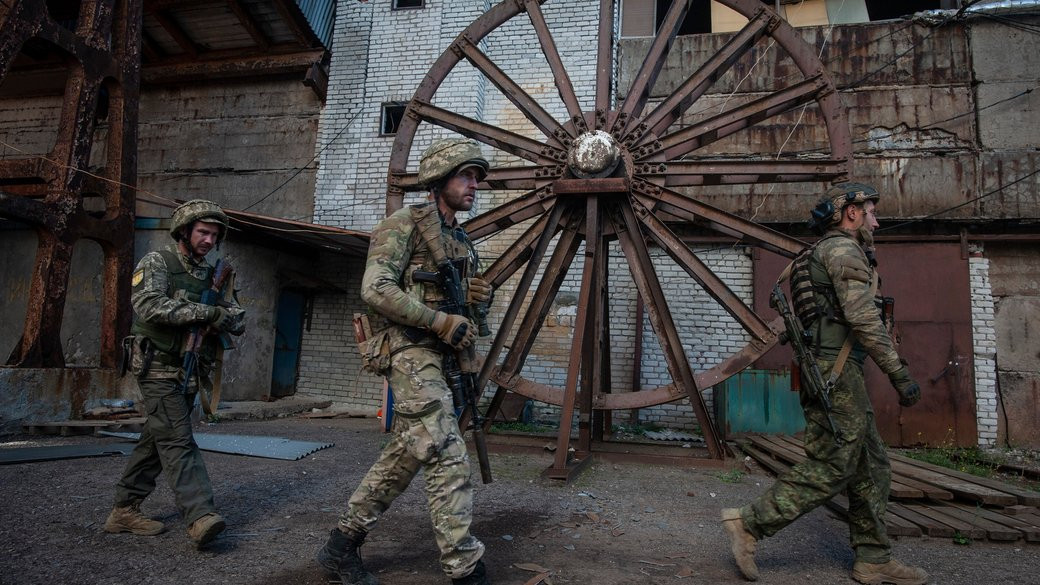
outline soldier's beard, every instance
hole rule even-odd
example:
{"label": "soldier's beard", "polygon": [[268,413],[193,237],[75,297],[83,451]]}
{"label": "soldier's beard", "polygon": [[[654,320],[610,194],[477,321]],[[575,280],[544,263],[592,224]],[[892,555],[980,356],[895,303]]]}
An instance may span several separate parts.
{"label": "soldier's beard", "polygon": [[864,247],[874,247],[874,242],[873,233],[864,222],[856,231],[856,237]]}

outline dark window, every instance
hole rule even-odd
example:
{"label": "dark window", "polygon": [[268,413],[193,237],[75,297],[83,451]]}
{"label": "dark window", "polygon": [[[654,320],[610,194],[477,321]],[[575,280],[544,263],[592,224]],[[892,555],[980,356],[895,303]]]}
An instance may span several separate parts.
{"label": "dark window", "polygon": [[929,10],[957,8],[958,2],[947,0],[904,0],[900,2],[895,2],[876,0],[866,0],[866,7],[871,21],[895,19],[921,11]]}
{"label": "dark window", "polygon": [[[679,27],[678,35],[698,34],[711,32],[711,0],[692,0],[685,18]],[[673,0],[657,0],[656,27],[659,31]]]}
{"label": "dark window", "polygon": [[419,9],[424,8],[424,0],[393,0],[392,5],[392,10],[411,9]]}
{"label": "dark window", "polygon": [[402,120],[407,104],[406,102],[390,102],[382,104],[380,135],[395,135]]}

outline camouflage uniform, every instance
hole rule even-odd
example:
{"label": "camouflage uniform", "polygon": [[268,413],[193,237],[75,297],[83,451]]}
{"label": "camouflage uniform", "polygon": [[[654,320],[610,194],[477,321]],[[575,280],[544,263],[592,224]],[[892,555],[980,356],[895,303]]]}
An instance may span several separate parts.
{"label": "camouflage uniform", "polygon": [[[198,447],[193,437],[190,418],[198,383],[209,386],[216,340],[208,338],[200,352],[198,377],[192,380],[189,394],[182,393],[177,385],[183,377],[180,349],[183,345],[182,337],[192,326],[208,322],[213,308],[196,302],[198,297],[173,285],[174,281],[192,282],[192,288],[208,288],[212,281],[213,267],[204,260],[196,261],[174,249],[146,254],[133,272],[131,301],[138,320],[134,323],[136,361],[140,361],[142,353],[155,353],[145,371],[136,371],[147,415],[145,426],[116,489],[116,507],[124,506],[145,499],[154,489],[157,478],[164,469],[179,510],[189,525],[204,515],[216,512],[210,481]],[[228,312],[232,320],[228,332],[239,335],[244,329],[244,311],[232,297]],[[180,265],[168,265],[168,260],[176,260]],[[142,348],[141,343],[147,337],[149,343]],[[164,336],[163,332],[173,332],[174,336]]]}
{"label": "camouflage uniform", "polygon": [[442,345],[436,336],[426,330],[434,320],[437,305],[443,300],[443,294],[436,285],[413,281],[412,274],[417,270],[436,272],[432,254],[420,234],[417,216],[432,213],[440,224],[442,241],[449,259],[475,259],[472,245],[464,230],[456,223],[449,227],[437,215],[435,202],[399,210],[382,221],[374,230],[362,284],[362,297],[378,315],[373,326],[376,342],[387,346],[390,367],[384,369],[395,398],[392,438],[349,500],[347,512],[340,518],[340,530],[367,533],[375,524],[379,516],[406,489],[420,468],[424,474],[428,504],[443,571],[453,579],[469,575],[484,552],[484,545],[470,533],[473,499],[468,453],[453,410],[451,391],[442,374]]}
{"label": "camouflage uniform", "polygon": [[834,227],[817,245],[808,266],[818,303],[829,310],[809,329],[813,334],[813,345],[821,374],[828,376],[847,335],[854,335],[853,349],[831,394],[832,416],[840,434],[841,444],[837,445],[822,407],[808,392],[804,382],[800,396],[806,419],[804,443],[807,459],[780,475],[772,487],[754,502],[740,510],[746,529],[757,539],[772,535],[796,519],[844,490],[848,491],[850,539],[858,561],[881,564],[890,561],[890,544],[883,519],[889,494],[891,472],[885,446],[875,426],[873,410],[867,394],[861,366],[868,354],[888,375],[903,368],[870,291],[874,270],[854,234]]}

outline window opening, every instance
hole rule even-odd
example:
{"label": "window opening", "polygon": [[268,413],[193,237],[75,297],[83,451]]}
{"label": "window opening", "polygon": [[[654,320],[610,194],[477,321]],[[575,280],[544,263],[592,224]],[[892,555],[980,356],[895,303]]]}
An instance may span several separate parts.
{"label": "window opening", "polygon": [[413,9],[419,9],[424,8],[425,0],[393,0],[392,5],[392,10]]}
{"label": "window opening", "polygon": [[396,134],[402,120],[407,104],[406,102],[389,102],[382,104],[382,109],[380,131],[380,135],[387,136]]}

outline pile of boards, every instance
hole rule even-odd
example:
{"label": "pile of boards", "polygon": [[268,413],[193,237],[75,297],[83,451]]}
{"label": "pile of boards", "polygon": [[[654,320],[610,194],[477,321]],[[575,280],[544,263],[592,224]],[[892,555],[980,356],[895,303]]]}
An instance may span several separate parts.
{"label": "pile of boards", "polygon": [[[888,455],[892,465],[892,482],[886,522],[890,536],[928,536],[942,538],[967,538],[1000,542],[1018,542],[1040,543],[1040,492],[1020,488],[1001,481],[976,476],[909,458],[889,451]],[[763,435],[750,435],[737,442],[741,449],[769,471],[778,474],[806,458],[801,441],[787,436]],[[846,496],[838,495],[827,504],[831,509],[841,515],[847,514],[848,502]]]}

